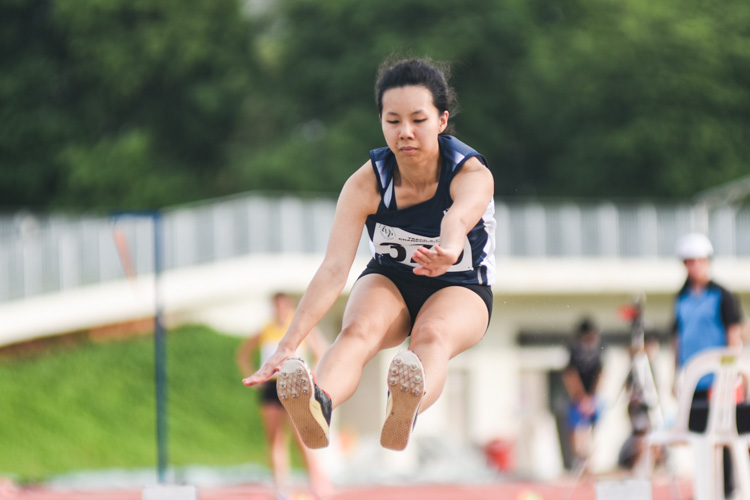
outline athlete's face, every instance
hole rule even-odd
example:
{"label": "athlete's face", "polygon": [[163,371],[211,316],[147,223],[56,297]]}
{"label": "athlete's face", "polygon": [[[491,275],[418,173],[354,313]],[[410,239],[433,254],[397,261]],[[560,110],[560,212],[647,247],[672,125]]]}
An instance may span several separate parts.
{"label": "athlete's face", "polygon": [[434,104],[431,92],[425,86],[413,86],[396,87],[385,91],[382,98],[383,108],[381,119],[381,124],[386,143],[396,156],[399,162],[417,162],[424,161],[434,158],[436,161],[439,154],[438,135],[445,130],[448,122],[448,112],[440,113]]}

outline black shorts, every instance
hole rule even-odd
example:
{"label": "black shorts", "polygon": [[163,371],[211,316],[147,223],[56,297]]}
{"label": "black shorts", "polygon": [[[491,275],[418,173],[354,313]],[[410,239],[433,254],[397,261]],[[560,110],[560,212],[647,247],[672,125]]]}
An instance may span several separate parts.
{"label": "black shorts", "polygon": [[270,380],[260,384],[259,389],[259,399],[262,405],[273,405],[282,406],[277,394],[276,380]]}
{"label": "black shorts", "polygon": [[491,287],[487,285],[471,284],[460,284],[443,281],[435,278],[417,275],[397,270],[380,264],[373,259],[368,264],[365,270],[360,274],[359,278],[371,274],[378,274],[384,276],[394,283],[403,298],[409,312],[413,326],[419,311],[430,296],[436,292],[447,287],[456,286],[468,289],[476,293],[484,302],[488,311],[488,323],[492,313],[493,305],[493,293]]}

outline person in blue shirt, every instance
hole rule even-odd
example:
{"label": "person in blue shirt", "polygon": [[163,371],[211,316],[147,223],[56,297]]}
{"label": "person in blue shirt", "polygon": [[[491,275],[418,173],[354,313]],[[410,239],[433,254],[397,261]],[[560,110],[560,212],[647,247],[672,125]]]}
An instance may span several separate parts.
{"label": "person in blue shirt", "polygon": [[[440,65],[426,58],[384,62],[377,75],[375,94],[380,124],[387,147],[371,150],[369,160],[352,174],[341,190],[325,257],[303,296],[292,321],[277,350],[256,373],[242,380],[247,387],[258,384],[278,373],[278,395],[308,448],[328,446],[331,410],[349,399],[358,387],[364,366],[381,350],[398,346],[410,338],[408,349],[395,354],[385,379],[389,389],[386,416],[381,434],[381,446],[398,451],[406,447],[417,415],[435,403],[444,388],[449,360],[479,342],[486,332],[492,309],[492,286],[495,274],[493,177],[482,154],[450,135],[449,119],[454,110],[455,96]],[[321,360],[314,375],[302,361],[294,358],[294,351],[334,303],[345,286],[364,228],[369,236],[372,259],[353,286],[344,312],[342,331]]]}
{"label": "person in blue shirt", "polygon": [[[674,320],[672,329],[677,370],[681,369],[693,356],[707,349],[725,347],[741,347],[741,329],[742,315],[739,302],[734,295],[711,279],[711,259],[713,255],[713,247],[710,241],[704,234],[692,233],[684,236],[677,242],[677,255],[684,264],[687,274],[687,279],[675,298],[674,309]],[[703,432],[707,426],[708,406],[708,392],[713,380],[712,375],[707,375],[700,380],[694,394],[689,421],[689,428],[695,432]],[[727,449],[724,449],[724,481],[726,498],[731,498],[734,489],[730,456]]]}

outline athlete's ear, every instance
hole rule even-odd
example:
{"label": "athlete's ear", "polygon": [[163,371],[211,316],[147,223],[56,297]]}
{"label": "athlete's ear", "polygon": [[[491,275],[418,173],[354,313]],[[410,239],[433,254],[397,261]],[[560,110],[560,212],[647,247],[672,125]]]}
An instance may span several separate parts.
{"label": "athlete's ear", "polygon": [[449,116],[449,112],[447,110],[443,112],[443,114],[439,116],[439,133],[441,133],[447,128]]}

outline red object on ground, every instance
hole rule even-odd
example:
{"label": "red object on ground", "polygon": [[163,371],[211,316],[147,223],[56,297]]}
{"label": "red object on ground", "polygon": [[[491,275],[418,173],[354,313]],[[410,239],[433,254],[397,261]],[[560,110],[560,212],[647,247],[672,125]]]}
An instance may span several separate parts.
{"label": "red object on ground", "polygon": [[512,442],[500,439],[494,439],[487,444],[484,448],[484,451],[488,464],[500,472],[511,472],[514,468],[514,446]]}

